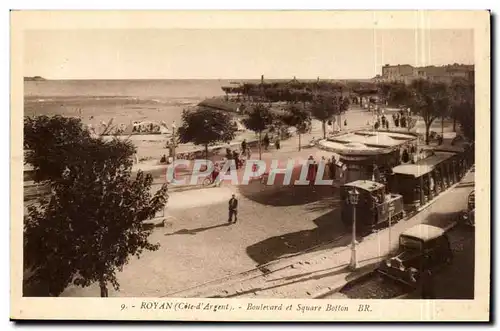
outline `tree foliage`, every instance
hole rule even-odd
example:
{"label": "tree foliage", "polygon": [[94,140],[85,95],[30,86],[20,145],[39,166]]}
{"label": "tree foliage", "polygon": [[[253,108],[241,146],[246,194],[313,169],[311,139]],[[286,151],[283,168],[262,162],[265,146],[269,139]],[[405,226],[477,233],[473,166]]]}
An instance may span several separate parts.
{"label": "tree foliage", "polygon": [[324,138],[326,138],[326,122],[336,115],[339,115],[347,110],[349,103],[348,98],[344,98],[341,96],[337,96],[326,94],[321,94],[316,97],[310,106],[311,116],[323,123],[322,124],[323,134]]}
{"label": "tree foliage", "polygon": [[74,159],[76,151],[74,147],[81,146],[82,142],[87,142],[91,140],[91,136],[89,132],[85,130],[81,122],[78,118],[70,118],[59,116],[50,117],[46,116],[38,116],[36,117],[25,117],[24,122],[24,139],[23,143],[25,151],[25,162],[32,165],[34,169],[34,178],[35,182],[39,182],[52,179],[55,180],[59,179],[65,168],[67,161]]}
{"label": "tree foliage", "polygon": [[184,143],[193,143],[196,145],[201,145],[205,147],[206,155],[208,155],[208,146],[220,142],[228,142],[234,139],[237,128],[236,124],[234,123],[230,114],[220,111],[204,107],[201,107],[195,110],[184,110],[182,114],[182,125],[178,129],[179,142]]}
{"label": "tree foliage", "polygon": [[261,135],[263,131],[273,124],[275,117],[268,106],[266,106],[260,103],[257,103],[249,110],[246,117],[242,121],[243,125],[250,130],[258,133],[259,137],[259,158],[261,158]]}
{"label": "tree foliage", "polygon": [[289,105],[286,110],[285,114],[282,116],[282,120],[286,125],[295,127],[299,136],[299,152],[301,148],[301,144],[300,140],[301,134],[306,133],[311,125],[311,114],[305,109],[296,105]]}
{"label": "tree foliage", "polygon": [[458,120],[463,133],[466,137],[472,141],[475,139],[475,86],[473,82],[461,80],[457,80],[452,84],[451,89],[452,92],[451,97],[451,115],[454,120]]}
{"label": "tree foliage", "polygon": [[[63,169],[61,173],[49,173],[51,193],[47,199],[40,199],[37,204],[29,206],[24,225],[24,264],[26,270],[31,270],[32,274],[26,281],[26,285],[40,285],[45,287],[49,295],[58,296],[71,283],[84,287],[99,282],[102,296],[107,296],[107,284],[111,284],[116,290],[120,288],[115,274],[128,262],[131,256],[139,257],[144,250],[156,250],[159,246],[148,241],[151,230],[145,227],[143,221],[153,218],[157,212],[163,209],[168,199],[166,184],[153,195],[151,189],[153,177],[140,171],[132,177],[132,156],[135,152],[135,147],[129,142],[115,138],[110,141],[106,141],[100,138],[90,138],[75,129],[79,123],[59,117],[50,119],[42,118],[24,122],[31,126],[37,128],[38,132],[50,132],[51,128],[57,128],[67,136],[67,144],[60,144],[59,139],[53,139],[51,145],[46,148],[39,142],[33,143],[37,136],[25,137],[25,142],[29,141],[34,154],[38,156],[46,154],[47,158],[55,157],[63,162],[58,169]],[[25,132],[32,135],[29,126]]]}
{"label": "tree foliage", "polygon": [[442,116],[448,112],[449,104],[449,94],[448,87],[445,83],[435,82],[431,82],[427,80],[422,79],[413,81],[410,86],[412,93],[410,101],[413,110],[423,118],[426,128],[425,139],[427,145],[429,142],[430,127],[435,119]]}

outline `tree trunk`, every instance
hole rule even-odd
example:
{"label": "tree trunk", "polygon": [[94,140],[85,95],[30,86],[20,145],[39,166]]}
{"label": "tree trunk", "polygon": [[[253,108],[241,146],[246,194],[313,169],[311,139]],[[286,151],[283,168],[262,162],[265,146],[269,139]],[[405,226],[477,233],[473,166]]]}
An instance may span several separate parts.
{"label": "tree trunk", "polygon": [[425,123],[426,128],[425,133],[425,144],[428,145],[429,145],[429,141],[430,127],[432,122],[428,122],[430,123]]}
{"label": "tree trunk", "polygon": [[441,137],[444,138],[444,119],[445,121],[444,115],[441,119]]}
{"label": "tree trunk", "polygon": [[323,138],[324,139],[326,139],[326,121],[322,121]]}
{"label": "tree trunk", "polygon": [[108,290],[106,284],[106,282],[104,281],[100,281],[99,286],[100,284],[100,296],[103,297],[108,297]]}
{"label": "tree trunk", "polygon": [[207,161],[209,157],[208,156],[208,144],[205,144],[205,157]]}
{"label": "tree trunk", "polygon": [[456,125],[457,119],[456,121],[456,116],[453,116],[453,132],[456,132]]}
{"label": "tree trunk", "polygon": [[261,150],[261,145],[262,141],[261,136],[261,131],[259,131],[259,141],[258,145],[259,149],[259,160],[261,160],[262,153]]}
{"label": "tree trunk", "polygon": [[299,149],[297,150],[301,151],[301,135],[299,131],[298,135],[299,139]]}

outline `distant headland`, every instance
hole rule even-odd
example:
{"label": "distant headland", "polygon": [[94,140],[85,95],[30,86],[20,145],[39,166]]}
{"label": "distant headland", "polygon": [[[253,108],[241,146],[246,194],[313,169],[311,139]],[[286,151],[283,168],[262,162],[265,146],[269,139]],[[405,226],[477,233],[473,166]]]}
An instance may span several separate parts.
{"label": "distant headland", "polygon": [[34,76],[30,77],[24,77],[24,81],[45,81],[46,79],[40,76]]}

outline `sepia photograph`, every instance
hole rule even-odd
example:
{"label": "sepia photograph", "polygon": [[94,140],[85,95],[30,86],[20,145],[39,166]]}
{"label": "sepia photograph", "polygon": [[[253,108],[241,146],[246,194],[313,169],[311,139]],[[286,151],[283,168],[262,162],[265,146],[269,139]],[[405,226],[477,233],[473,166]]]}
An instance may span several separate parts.
{"label": "sepia photograph", "polygon": [[226,320],[415,320],[488,321],[490,293],[490,88],[489,11],[317,12],[229,12],[12,11],[11,16],[12,49],[11,168],[11,314],[11,318],[85,318],[84,312],[63,309],[69,304],[84,305],[91,319]]}

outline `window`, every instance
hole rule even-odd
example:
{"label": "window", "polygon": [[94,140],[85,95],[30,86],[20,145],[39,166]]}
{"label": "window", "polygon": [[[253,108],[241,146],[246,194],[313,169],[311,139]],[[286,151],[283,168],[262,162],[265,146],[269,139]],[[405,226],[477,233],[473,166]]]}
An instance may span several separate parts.
{"label": "window", "polygon": [[401,236],[400,239],[400,246],[404,248],[411,249],[416,249],[421,250],[422,248],[422,243],[419,239],[403,236]]}

